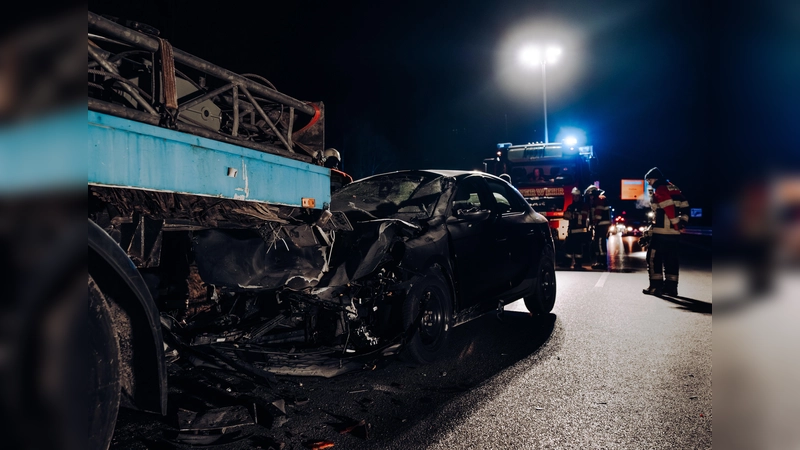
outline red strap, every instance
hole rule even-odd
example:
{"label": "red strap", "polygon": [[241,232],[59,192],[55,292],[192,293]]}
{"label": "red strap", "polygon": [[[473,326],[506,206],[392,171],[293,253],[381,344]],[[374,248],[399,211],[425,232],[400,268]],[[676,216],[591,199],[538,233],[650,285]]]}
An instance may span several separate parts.
{"label": "red strap", "polygon": [[313,103],[309,103],[315,110],[314,116],[312,118],[309,123],[299,130],[294,133],[295,135],[304,133],[306,131],[315,124],[320,119],[321,115],[321,111],[317,104]]}

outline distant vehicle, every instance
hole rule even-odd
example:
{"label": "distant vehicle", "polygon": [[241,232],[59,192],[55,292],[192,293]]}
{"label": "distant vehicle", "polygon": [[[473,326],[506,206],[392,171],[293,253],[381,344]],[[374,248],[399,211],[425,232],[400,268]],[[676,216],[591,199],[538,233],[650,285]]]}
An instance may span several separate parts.
{"label": "distant vehicle", "polygon": [[592,146],[572,146],[560,143],[534,143],[519,145],[508,143],[499,143],[495,157],[484,160],[484,171],[496,175],[506,173],[510,175],[512,183],[534,209],[548,218],[556,244],[565,242],[569,222],[563,219],[564,210],[572,203],[571,190],[575,187],[582,192],[596,180],[597,162]]}
{"label": "distant vehicle", "polygon": [[615,234],[619,234],[623,236],[633,236],[640,237],[649,224],[649,218],[643,214],[628,214],[624,213],[621,215],[614,217],[613,221],[614,225],[612,228],[611,232]]}

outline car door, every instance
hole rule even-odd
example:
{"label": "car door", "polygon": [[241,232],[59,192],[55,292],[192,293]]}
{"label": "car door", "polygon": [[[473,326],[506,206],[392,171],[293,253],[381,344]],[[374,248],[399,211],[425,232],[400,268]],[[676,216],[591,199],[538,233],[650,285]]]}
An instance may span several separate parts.
{"label": "car door", "polygon": [[473,305],[499,289],[497,260],[500,255],[496,246],[497,239],[496,216],[492,199],[481,176],[475,175],[461,179],[450,202],[450,212],[447,222],[456,281],[459,292],[459,307],[463,309]]}
{"label": "car door", "polygon": [[532,220],[530,208],[519,193],[510,185],[504,181],[486,177],[485,181],[494,201],[497,218],[494,225],[497,250],[500,254],[496,263],[500,269],[498,281],[502,283],[505,290],[515,287],[537,263],[536,259],[540,252],[537,228]]}

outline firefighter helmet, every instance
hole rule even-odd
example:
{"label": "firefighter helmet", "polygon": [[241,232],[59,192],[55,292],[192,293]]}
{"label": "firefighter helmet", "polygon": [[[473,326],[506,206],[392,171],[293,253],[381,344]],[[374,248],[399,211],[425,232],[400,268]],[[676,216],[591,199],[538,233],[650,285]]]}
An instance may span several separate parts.
{"label": "firefighter helmet", "polygon": [[602,195],[604,192],[594,185],[589,185],[586,189],[584,193],[585,196],[596,195]]}
{"label": "firefighter helmet", "polygon": [[650,179],[664,179],[664,177],[661,171],[656,167],[654,167],[648,171],[645,176],[645,180]]}
{"label": "firefighter helmet", "polygon": [[325,167],[332,168],[336,168],[341,160],[339,152],[334,148],[329,148],[323,151],[323,162]]}
{"label": "firefighter helmet", "polygon": [[571,192],[572,195],[576,195],[580,196],[581,194],[580,190],[576,187],[574,187]]}

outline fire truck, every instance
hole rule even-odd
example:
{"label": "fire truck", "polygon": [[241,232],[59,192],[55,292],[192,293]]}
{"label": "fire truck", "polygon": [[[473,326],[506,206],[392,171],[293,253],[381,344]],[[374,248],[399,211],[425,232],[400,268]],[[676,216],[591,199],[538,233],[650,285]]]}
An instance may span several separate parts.
{"label": "fire truck", "polygon": [[509,143],[498,143],[495,157],[484,160],[484,171],[497,175],[506,174],[510,176],[512,185],[516,187],[534,209],[543,214],[549,219],[552,232],[557,245],[566,239],[569,224],[563,219],[564,211],[572,202],[571,190],[576,187],[581,193],[596,180],[597,162],[592,146],[572,146],[562,143],[532,143],[516,145]]}

